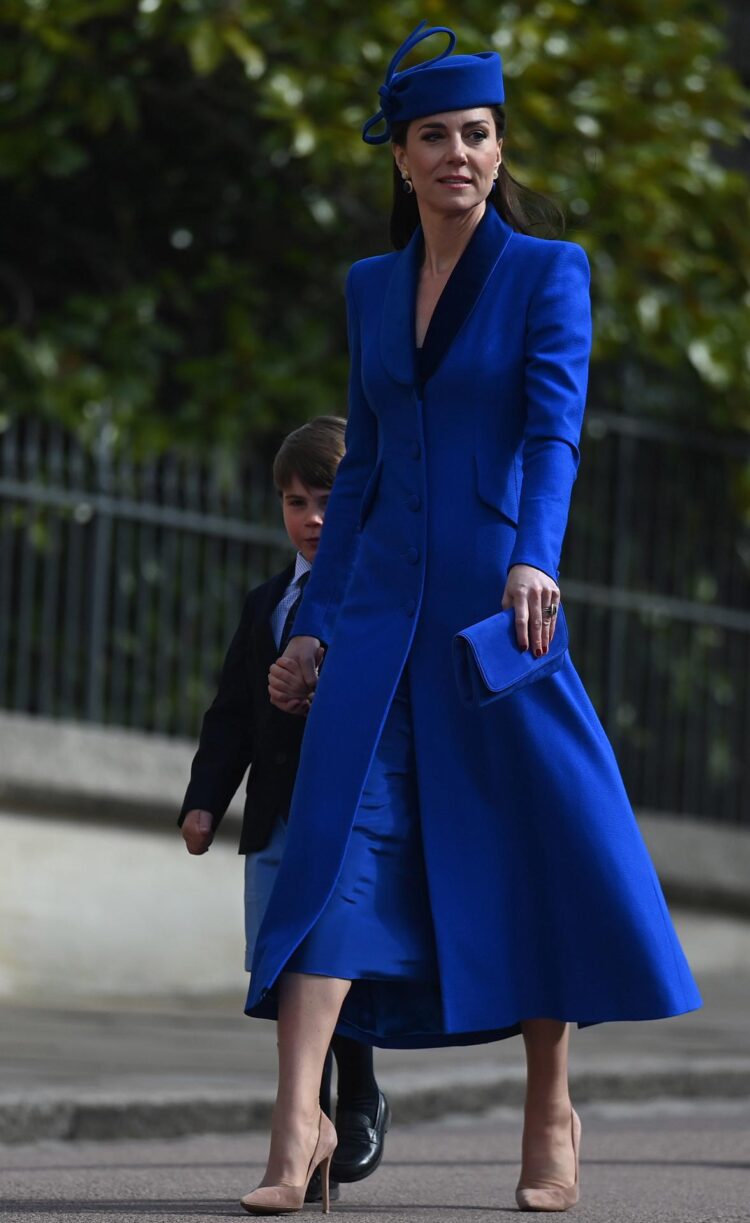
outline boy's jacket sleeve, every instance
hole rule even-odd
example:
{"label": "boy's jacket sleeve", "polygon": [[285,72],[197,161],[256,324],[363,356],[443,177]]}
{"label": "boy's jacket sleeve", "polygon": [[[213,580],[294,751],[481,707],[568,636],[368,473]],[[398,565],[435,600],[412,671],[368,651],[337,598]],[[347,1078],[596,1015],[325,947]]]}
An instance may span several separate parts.
{"label": "boy's jacket sleeve", "polygon": [[559,243],[531,298],[527,317],[525,383],[526,419],[523,442],[523,478],[519,506],[517,536],[508,567],[522,562],[540,569],[556,580],[572,491],[579,462],[579,442],[585,405],[591,340],[590,277],[587,255],[577,243]]}
{"label": "boy's jacket sleeve", "polygon": [[218,827],[253,757],[252,704],[244,659],[253,618],[254,595],[250,593],[245,602],[240,623],[229,646],[223,665],[216,696],[204,716],[198,749],[192,763],[191,776],[178,821],[181,826],[188,811],[195,809],[207,810],[212,814],[214,830]]}
{"label": "boy's jacket sleeve", "polygon": [[357,527],[363,493],[376,463],[378,439],[377,421],[368,404],[361,381],[361,333],[350,268],[346,284],[347,317],[350,357],[349,408],[345,439],[346,452],[339,466],[327,507],[321,541],[294,625],[294,636],[310,635],[325,643],[330,642],[336,619],[354,563],[359,540]]}

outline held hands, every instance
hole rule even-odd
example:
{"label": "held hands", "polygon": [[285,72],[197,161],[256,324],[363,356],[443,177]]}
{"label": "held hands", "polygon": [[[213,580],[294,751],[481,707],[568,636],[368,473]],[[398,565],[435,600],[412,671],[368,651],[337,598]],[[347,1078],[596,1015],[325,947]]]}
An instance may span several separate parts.
{"label": "held hands", "polygon": [[283,711],[306,716],[309,711],[318,679],[318,670],[326,651],[316,637],[298,636],[291,639],[284,653],[270,668],[268,690],[271,703]]}
{"label": "held hands", "polygon": [[517,641],[521,650],[531,649],[533,656],[539,657],[547,653],[555,630],[555,617],[546,618],[542,609],[560,602],[560,589],[550,576],[542,571],[525,564],[511,566],[502,599],[502,609],[514,607]]}
{"label": "held hands", "polygon": [[186,844],[188,852],[193,855],[202,855],[209,849],[214,836],[213,827],[213,818],[210,812],[199,809],[193,809],[187,813],[181,827],[181,834]]}

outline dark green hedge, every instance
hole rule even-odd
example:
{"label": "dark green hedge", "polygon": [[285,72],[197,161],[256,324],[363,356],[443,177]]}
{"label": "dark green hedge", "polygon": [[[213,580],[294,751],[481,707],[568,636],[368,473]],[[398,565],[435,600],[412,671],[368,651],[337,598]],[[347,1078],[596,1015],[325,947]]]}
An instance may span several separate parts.
{"label": "dark green hedge", "polygon": [[344,410],[346,355],[340,284],[351,260],[386,248],[390,151],[363,146],[359,126],[377,106],[377,88],[394,47],[420,18],[455,25],[463,50],[495,45],[505,58],[509,119],[506,161],[519,178],[559,199],[569,216],[569,234],[588,248],[593,264],[597,339],[592,383],[598,404],[739,428],[746,423],[750,384],[748,183],[722,166],[722,149],[742,138],[745,94],[723,59],[722,6],[705,0],[542,0],[528,4],[397,2],[364,5],[338,0],[140,0],[7,0],[0,8],[0,175],[5,214],[0,235],[0,411],[40,414],[96,436],[102,428],[143,448],[261,440],[313,413]]}

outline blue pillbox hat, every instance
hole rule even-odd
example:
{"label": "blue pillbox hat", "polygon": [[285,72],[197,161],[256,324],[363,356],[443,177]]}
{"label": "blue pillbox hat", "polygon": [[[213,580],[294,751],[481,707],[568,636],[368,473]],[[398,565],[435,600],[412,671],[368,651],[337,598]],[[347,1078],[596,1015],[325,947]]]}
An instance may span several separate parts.
{"label": "blue pillbox hat", "polygon": [[[394,124],[435,113],[498,104],[504,102],[504,93],[501,58],[497,52],[483,52],[467,55],[450,55],[457,42],[455,33],[447,27],[438,26],[426,28],[426,21],[421,21],[390,60],[384,84],[378,89],[382,108],[364,124],[362,139],[369,144],[383,144],[391,138],[391,129]],[[399,72],[396,67],[419,42],[436,34],[447,34],[450,43],[439,55]],[[370,133],[382,121],[386,129],[376,136]]]}

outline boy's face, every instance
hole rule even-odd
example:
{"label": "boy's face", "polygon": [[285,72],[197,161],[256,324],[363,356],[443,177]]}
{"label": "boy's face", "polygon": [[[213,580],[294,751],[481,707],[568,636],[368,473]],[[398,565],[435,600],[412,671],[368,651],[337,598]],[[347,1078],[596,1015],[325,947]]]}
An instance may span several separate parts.
{"label": "boy's face", "polygon": [[292,543],[308,562],[312,563],[318,548],[325,513],[331,489],[309,488],[303,484],[298,477],[294,476],[289,484],[282,492],[282,504],[284,525]]}

